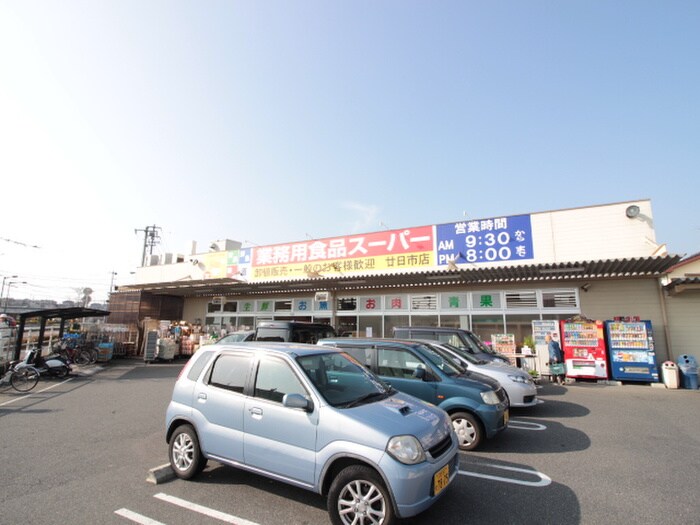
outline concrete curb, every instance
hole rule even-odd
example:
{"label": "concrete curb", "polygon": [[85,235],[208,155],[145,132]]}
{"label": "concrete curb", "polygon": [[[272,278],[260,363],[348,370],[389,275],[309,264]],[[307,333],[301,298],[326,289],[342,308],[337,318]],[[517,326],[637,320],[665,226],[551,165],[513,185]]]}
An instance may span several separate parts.
{"label": "concrete curb", "polygon": [[174,472],[169,464],[166,464],[153,468],[149,470],[149,474],[146,481],[155,485],[169,481],[175,478]]}

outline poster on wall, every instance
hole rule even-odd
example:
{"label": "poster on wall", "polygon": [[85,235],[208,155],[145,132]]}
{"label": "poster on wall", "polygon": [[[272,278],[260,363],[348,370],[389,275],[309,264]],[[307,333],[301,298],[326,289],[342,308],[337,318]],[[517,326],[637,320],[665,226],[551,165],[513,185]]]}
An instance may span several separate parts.
{"label": "poster on wall", "polygon": [[514,216],[465,221],[436,225],[437,262],[438,266],[448,266],[452,264],[469,263],[473,264],[534,259],[532,233],[530,215]]}
{"label": "poster on wall", "polygon": [[516,350],[515,338],[514,334],[491,334],[491,341],[492,345],[491,348],[496,352],[502,354],[515,354]]}

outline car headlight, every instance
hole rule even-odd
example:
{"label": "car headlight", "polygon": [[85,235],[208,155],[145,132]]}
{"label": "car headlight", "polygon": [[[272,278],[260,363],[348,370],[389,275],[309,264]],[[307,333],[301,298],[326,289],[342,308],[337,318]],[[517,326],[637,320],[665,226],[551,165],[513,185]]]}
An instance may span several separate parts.
{"label": "car headlight", "polygon": [[512,380],[513,382],[526,384],[530,382],[531,380],[527,377],[516,375],[508,375],[508,378]]}
{"label": "car headlight", "polygon": [[409,435],[391,437],[387,445],[387,452],[399,462],[410,465],[419,463],[425,461],[426,457],[422,446],[416,437]]}
{"label": "car headlight", "polygon": [[489,390],[487,391],[481,392],[481,396],[484,402],[489,405],[495,405],[500,403],[499,399],[495,391],[493,390]]}

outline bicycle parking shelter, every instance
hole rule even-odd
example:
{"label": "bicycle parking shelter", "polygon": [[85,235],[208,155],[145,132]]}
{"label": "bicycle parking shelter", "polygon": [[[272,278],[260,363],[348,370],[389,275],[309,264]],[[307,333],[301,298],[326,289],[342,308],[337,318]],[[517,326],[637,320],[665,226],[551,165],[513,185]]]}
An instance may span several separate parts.
{"label": "bicycle parking shelter", "polygon": [[93,317],[101,317],[108,316],[111,312],[103,310],[81,307],[69,307],[65,308],[56,308],[27,312],[20,314],[17,329],[18,330],[13,359],[17,360],[20,358],[21,348],[26,321],[33,318],[40,318],[40,327],[37,345],[38,349],[42,347],[47,321],[54,319],[60,319],[59,338],[63,336],[66,320]]}

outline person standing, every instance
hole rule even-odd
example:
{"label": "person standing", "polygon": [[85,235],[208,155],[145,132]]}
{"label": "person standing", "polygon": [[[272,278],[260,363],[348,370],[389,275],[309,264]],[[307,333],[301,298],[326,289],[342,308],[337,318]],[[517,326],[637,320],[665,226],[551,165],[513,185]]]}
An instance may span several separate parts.
{"label": "person standing", "polygon": [[[560,364],[564,365],[564,357],[563,352],[560,346],[558,341],[552,338],[551,334],[547,334],[545,337],[545,340],[548,346],[548,350],[550,361],[550,365]],[[559,374],[553,375],[553,379],[560,385],[565,382],[565,373],[563,372]]]}

